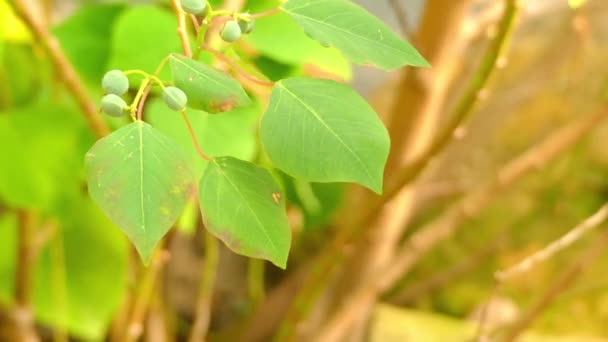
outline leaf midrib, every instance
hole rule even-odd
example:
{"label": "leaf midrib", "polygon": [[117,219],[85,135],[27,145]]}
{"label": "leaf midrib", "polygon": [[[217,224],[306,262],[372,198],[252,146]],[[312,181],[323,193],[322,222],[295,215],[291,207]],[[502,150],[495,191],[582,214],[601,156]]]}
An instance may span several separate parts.
{"label": "leaf midrib", "polygon": [[249,205],[249,201],[247,199],[231,179],[222,169],[221,165],[215,160],[212,161],[217,167],[222,176],[224,176],[229,183],[243,200],[245,202],[246,206],[252,214],[261,229],[260,229],[270,244],[274,252],[275,257],[279,255],[278,249],[264,228],[265,226],[257,215],[255,210]]}
{"label": "leaf midrib", "polygon": [[369,169],[361,159],[346,143],[323,119],[315,110],[306,103],[300,99],[297,95],[284,86],[282,82],[276,84],[283,89],[288,93],[296,100],[320,122],[341,144],[357,161],[362,167],[364,169],[369,181],[375,184],[374,178],[371,174]]}
{"label": "leaf midrib", "polygon": [[[229,78],[226,79],[226,82],[220,82],[213,78],[189,65],[185,62],[178,58],[172,55],[170,58],[174,61],[178,62],[185,67],[190,70],[219,86],[223,88],[225,90],[229,92],[233,91],[232,87],[225,83],[233,81]],[[239,98],[240,96],[242,100],[242,94],[239,94]],[[239,91],[240,93],[240,89],[236,89]],[[217,70],[212,70],[215,71]]]}

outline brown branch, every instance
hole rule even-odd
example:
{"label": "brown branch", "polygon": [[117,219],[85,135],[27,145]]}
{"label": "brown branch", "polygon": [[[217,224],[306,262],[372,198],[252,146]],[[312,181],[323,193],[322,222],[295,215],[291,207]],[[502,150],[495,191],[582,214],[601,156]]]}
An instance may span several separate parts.
{"label": "brown branch", "polygon": [[534,146],[521,155],[502,167],[494,178],[480,185],[437,218],[421,228],[403,245],[387,267],[379,271],[367,286],[350,295],[333,317],[320,332],[318,341],[330,341],[339,340],[340,334],[350,326],[355,317],[356,308],[367,307],[373,303],[379,294],[390,289],[401,278],[423,257],[435,246],[440,242],[452,237],[461,227],[466,220],[477,215],[497,198],[498,194],[512,187],[514,183],[529,173],[540,169],[578,142],[608,116],[608,108],[601,108],[598,112],[580,118],[576,121],[556,131],[540,143]]}
{"label": "brown branch", "polygon": [[15,297],[16,307],[14,311],[15,328],[19,340],[28,341],[38,341],[34,325],[34,318],[32,308],[32,290],[34,283],[34,276],[37,250],[36,241],[36,231],[37,215],[29,211],[22,210],[17,213],[18,219],[18,225],[17,229],[18,237],[18,248],[15,273]]}
{"label": "brown branch", "polygon": [[180,39],[182,46],[183,51],[185,56],[192,59],[192,50],[190,44],[190,42],[186,25],[186,15],[181,8],[180,0],[171,0],[172,7],[177,17],[178,23],[177,33]]}
{"label": "brown branch", "polygon": [[539,264],[549,259],[564,249],[570,246],[581,238],[586,234],[603,223],[608,219],[608,203],[602,206],[596,213],[586,219],[563,236],[557,240],[551,243],[541,250],[527,257],[520,262],[506,270],[502,271],[496,272],[495,277],[499,282],[503,282],[521,274],[527,272]]}
{"label": "brown branch", "polygon": [[151,259],[150,265],[143,270],[141,278],[137,287],[131,308],[124,338],[124,342],[134,342],[139,340],[143,333],[144,327],[144,321],[153,296],[155,286],[163,266],[169,258],[168,252],[165,251],[161,242]]}
{"label": "brown branch", "polygon": [[510,34],[513,29],[518,10],[516,0],[506,0],[504,13],[498,24],[498,32],[493,38],[482,59],[480,66],[467,89],[459,101],[447,124],[441,131],[430,146],[404,168],[398,172],[399,176],[392,182],[388,184],[379,206],[393,198],[405,186],[420,175],[426,168],[430,162],[452,139],[454,133],[473,112],[478,101],[485,89],[488,82],[498,66],[504,64],[502,57],[510,39]]}
{"label": "brown branch", "polygon": [[513,341],[519,337],[556,299],[561,294],[571,286],[583,272],[596,262],[605,251],[608,243],[608,233],[604,232],[601,237],[594,242],[590,247],[580,254],[579,258],[569,266],[547,290],[541,297],[532,307],[529,311],[519,318],[512,326],[502,341],[508,342]]}
{"label": "brown branch", "polygon": [[31,5],[25,0],[10,0],[9,3],[15,12],[29,28],[36,41],[41,44],[50,58],[57,72],[81,108],[86,119],[93,132],[99,137],[103,137],[109,133],[109,129],[98,113],[95,103],[88,94],[86,88],[62,50],[57,40],[46,28],[41,21],[37,18]]}
{"label": "brown branch", "polygon": [[216,277],[219,258],[219,241],[208,232],[205,232],[205,241],[206,253],[204,267],[201,277],[196,312],[195,321],[189,339],[190,342],[194,342],[205,341],[211,318],[212,299]]}
{"label": "brown branch", "polygon": [[264,86],[268,87],[272,87],[275,85],[274,82],[270,82],[261,80],[250,74],[242,68],[234,61],[219,51],[210,47],[205,44],[200,47],[200,49],[210,52],[217,58],[224,62],[230,66],[248,80],[254,83]]}
{"label": "brown branch", "polygon": [[404,37],[410,36],[411,32],[407,15],[405,8],[401,4],[400,0],[388,0],[389,5],[391,6],[393,10],[400,27],[401,32]]}
{"label": "brown branch", "polygon": [[270,16],[277,14],[281,12],[281,8],[275,8],[273,9],[251,15],[251,17],[255,19]]}

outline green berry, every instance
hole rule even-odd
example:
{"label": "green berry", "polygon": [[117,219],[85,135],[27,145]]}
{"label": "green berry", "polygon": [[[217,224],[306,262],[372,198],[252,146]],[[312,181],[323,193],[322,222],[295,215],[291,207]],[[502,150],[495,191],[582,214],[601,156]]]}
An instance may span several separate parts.
{"label": "green berry", "polygon": [[119,70],[112,70],[105,74],[102,80],[102,87],[106,94],[112,94],[120,96],[124,95],[128,91],[129,87],[129,81],[127,77]]}
{"label": "green berry", "polygon": [[249,14],[245,14],[241,16],[247,18],[247,20],[241,19],[238,20],[238,24],[242,33],[244,34],[248,34],[252,32],[255,27],[255,20]]}
{"label": "green berry", "polygon": [[102,111],[111,116],[115,117],[119,117],[124,115],[127,111],[128,107],[125,101],[120,97],[114,94],[108,94],[102,98],[101,105]]}
{"label": "green berry", "polygon": [[241,29],[239,25],[236,21],[230,21],[226,22],[221,32],[220,33],[222,39],[227,42],[233,42],[239,39],[241,35]]}
{"label": "green berry", "polygon": [[169,108],[176,111],[181,111],[185,109],[187,102],[187,97],[185,93],[181,89],[174,87],[166,87],[163,93],[163,99]]}
{"label": "green berry", "polygon": [[207,4],[205,0],[182,0],[181,2],[181,6],[183,10],[187,13],[197,15],[204,13],[207,7]]}

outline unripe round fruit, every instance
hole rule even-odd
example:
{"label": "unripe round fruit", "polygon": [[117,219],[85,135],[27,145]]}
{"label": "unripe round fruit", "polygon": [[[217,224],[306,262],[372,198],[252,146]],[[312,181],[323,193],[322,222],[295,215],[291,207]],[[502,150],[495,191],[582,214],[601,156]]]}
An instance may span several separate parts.
{"label": "unripe round fruit", "polygon": [[241,29],[239,25],[236,21],[229,21],[227,22],[226,22],[220,34],[222,39],[227,42],[233,42],[237,40],[241,37]]}
{"label": "unripe round fruit", "polygon": [[248,14],[246,14],[242,17],[246,17],[250,20],[248,21],[241,19],[240,18],[238,22],[241,32],[244,34],[248,34],[252,32],[255,27],[255,20]]}
{"label": "unripe round fruit", "polygon": [[187,13],[191,14],[198,15],[206,11],[207,4],[205,0],[182,0],[181,2],[181,6],[183,10]]}
{"label": "unripe round fruit", "polygon": [[108,94],[112,94],[120,96],[124,95],[128,91],[129,87],[129,81],[127,77],[119,70],[112,70],[105,74],[102,80],[102,87],[104,91]]}
{"label": "unripe round fruit", "polygon": [[102,98],[101,105],[102,111],[111,116],[115,117],[119,117],[124,115],[127,111],[128,106],[124,100],[120,97],[114,94],[108,94]]}
{"label": "unripe round fruit", "polygon": [[174,87],[166,87],[163,93],[163,99],[169,108],[176,111],[181,111],[185,109],[187,102],[187,97],[185,93],[181,89]]}

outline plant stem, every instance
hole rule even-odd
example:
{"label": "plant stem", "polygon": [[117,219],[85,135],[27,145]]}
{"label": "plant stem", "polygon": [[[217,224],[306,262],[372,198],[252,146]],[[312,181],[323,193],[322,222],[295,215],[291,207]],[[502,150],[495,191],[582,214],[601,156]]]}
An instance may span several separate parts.
{"label": "plant stem", "polygon": [[[506,0],[504,13],[498,25],[498,32],[491,42],[482,59],[480,66],[464,94],[460,99],[446,126],[442,129],[431,145],[417,158],[402,169],[398,171],[398,177],[388,185],[381,199],[376,208],[381,206],[398,194],[401,189],[421,174],[432,159],[439,152],[450,142],[455,132],[460,126],[473,112],[480,96],[497,67],[500,63],[500,59],[508,45],[518,11],[517,0]],[[371,214],[377,210],[370,210]]]}
{"label": "plant stem", "polygon": [[264,298],[265,294],[265,261],[258,259],[250,258],[248,261],[248,284],[249,296],[252,303],[254,307]]}
{"label": "plant stem", "polygon": [[20,340],[27,341],[38,341],[35,331],[33,313],[31,306],[31,299],[32,289],[34,282],[34,276],[37,250],[36,247],[36,233],[35,229],[37,221],[37,215],[32,212],[23,210],[18,212],[18,253],[16,262],[15,287],[15,297],[16,305],[15,316],[16,330]]}
{"label": "plant stem", "polygon": [[445,211],[436,219],[416,231],[400,248],[395,255],[391,263],[379,271],[369,284],[349,296],[320,333],[316,341],[328,341],[334,339],[353,323],[355,308],[366,307],[374,302],[379,294],[388,290],[399,280],[424,256],[435,246],[440,242],[452,237],[462,226],[465,221],[475,216],[496,199],[498,194],[512,187],[514,183],[533,171],[537,171],[541,169],[549,162],[574,145],[608,117],[608,108],[602,108],[591,115],[583,117],[551,134],[544,140],[531,148],[501,168],[495,177],[480,185]]}
{"label": "plant stem", "polygon": [[153,292],[161,270],[168,257],[161,241],[152,257],[149,267],[145,268],[138,284],[136,294],[134,298],[126,329],[124,340],[126,342],[134,342],[139,340],[143,332],[145,316],[152,298]]}
{"label": "plant stem", "polygon": [[109,133],[109,129],[99,115],[96,104],[90,97],[87,92],[86,88],[62,50],[57,40],[37,18],[33,7],[25,0],[10,0],[9,3],[15,12],[29,28],[33,35],[35,40],[41,44],[49,56],[54,66],[57,73],[61,78],[81,108],[86,119],[93,132],[99,137],[103,137]]}
{"label": "plant stem", "polygon": [[212,300],[215,281],[216,277],[219,258],[219,243],[217,239],[208,232],[205,232],[205,243],[206,253],[203,271],[201,275],[200,285],[197,304],[195,320],[189,339],[190,342],[194,342],[205,341],[209,326],[211,317]]}
{"label": "plant stem", "polygon": [[279,13],[282,11],[280,7],[278,7],[276,8],[251,15],[251,18],[257,19],[258,18],[266,17],[274,15]]}
{"label": "plant stem", "polygon": [[171,0],[172,6],[178,20],[178,25],[177,32],[181,42],[183,51],[188,58],[192,58],[192,52],[189,39],[187,30],[186,25],[185,13],[181,10],[180,0]]}
{"label": "plant stem", "polygon": [[578,259],[574,262],[560,275],[556,281],[552,282],[552,286],[548,289],[526,314],[522,315],[513,325],[510,330],[502,341],[509,342],[516,340],[540,315],[544,311],[554,302],[556,298],[572,285],[580,275],[592,265],[605,252],[608,241],[608,233],[604,232],[601,237],[594,242],[586,251],[582,252]]}
{"label": "plant stem", "polygon": [[602,206],[598,211],[575,227],[562,237],[551,243],[541,250],[527,257],[520,262],[506,270],[497,272],[495,276],[499,282],[503,282],[523,273],[527,272],[540,263],[549,259],[564,249],[570,246],[581,238],[587,233],[605,222],[608,218],[608,203]]}
{"label": "plant stem", "polygon": [[210,161],[212,159],[206,155],[202,150],[196,137],[196,134],[185,112],[186,111],[180,111],[181,115],[187,127],[194,145],[197,152],[202,159],[206,161]]}
{"label": "plant stem", "polygon": [[139,121],[143,120],[142,119],[142,113],[138,111],[139,104],[141,101],[144,93],[146,89],[150,83],[150,78],[146,77],[142,82],[138,91],[131,106],[130,112],[131,116],[135,118]]}
{"label": "plant stem", "polygon": [[250,74],[242,68],[234,61],[219,51],[205,44],[200,47],[200,49],[210,52],[215,56],[221,60],[229,65],[238,72],[244,77],[248,80],[257,84],[268,87],[272,87],[275,85],[274,82],[270,82],[261,80]]}

